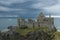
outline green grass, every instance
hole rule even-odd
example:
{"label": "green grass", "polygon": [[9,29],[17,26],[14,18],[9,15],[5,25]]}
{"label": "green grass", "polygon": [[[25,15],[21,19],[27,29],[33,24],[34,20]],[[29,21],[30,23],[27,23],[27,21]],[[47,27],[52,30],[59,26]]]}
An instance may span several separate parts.
{"label": "green grass", "polygon": [[56,39],[54,40],[60,40],[60,32],[56,32],[56,36],[55,37]]}
{"label": "green grass", "polygon": [[60,32],[57,32],[57,35],[60,36]]}
{"label": "green grass", "polygon": [[17,28],[16,31],[22,35],[24,35],[24,37],[27,33],[40,30],[41,29],[37,28],[32,29],[34,28],[29,28],[23,29]]}
{"label": "green grass", "polygon": [[48,32],[49,29],[46,27],[37,27],[33,28],[29,28],[23,29],[17,28],[16,31],[22,35],[24,35],[24,36],[28,33],[30,32],[39,31],[43,30],[44,32]]}
{"label": "green grass", "polygon": [[[18,28],[16,30],[17,32],[24,36],[26,36],[26,34],[28,34],[30,32],[38,31],[45,30],[43,31],[48,32],[48,28],[44,27],[45,28],[41,28],[37,27],[38,28],[33,28],[35,29],[31,28],[22,29]],[[55,40],[60,40],[60,32],[50,32],[51,35],[55,35]]]}

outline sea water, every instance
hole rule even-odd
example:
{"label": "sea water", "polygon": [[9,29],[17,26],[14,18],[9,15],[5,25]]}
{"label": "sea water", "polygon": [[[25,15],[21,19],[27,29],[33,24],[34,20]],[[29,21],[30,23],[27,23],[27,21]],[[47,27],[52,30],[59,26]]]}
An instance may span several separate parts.
{"label": "sea water", "polygon": [[[3,18],[5,17],[1,18],[0,19],[0,30],[8,29],[6,28],[9,26],[17,26],[17,18],[14,17],[10,18],[12,17],[8,18]],[[54,23],[55,27],[59,30],[57,31],[60,31],[60,18],[54,18]]]}

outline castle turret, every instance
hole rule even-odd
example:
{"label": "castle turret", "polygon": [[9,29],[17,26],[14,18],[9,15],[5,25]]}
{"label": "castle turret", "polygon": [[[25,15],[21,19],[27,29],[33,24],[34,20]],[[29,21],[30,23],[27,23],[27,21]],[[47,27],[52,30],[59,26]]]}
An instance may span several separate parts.
{"label": "castle turret", "polygon": [[44,14],[43,13],[42,11],[37,18],[38,27],[40,27],[43,22],[43,21],[45,18]]}
{"label": "castle turret", "polygon": [[43,21],[43,20],[45,17],[42,11],[37,18],[37,22],[39,19],[39,21]]}
{"label": "castle turret", "polygon": [[50,26],[54,25],[54,18],[50,16],[52,15],[50,13],[49,18],[49,22]]}

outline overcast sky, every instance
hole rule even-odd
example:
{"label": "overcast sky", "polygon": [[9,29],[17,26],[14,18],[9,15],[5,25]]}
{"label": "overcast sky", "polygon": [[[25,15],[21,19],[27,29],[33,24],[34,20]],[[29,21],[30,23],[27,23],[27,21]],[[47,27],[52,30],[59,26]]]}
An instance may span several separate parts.
{"label": "overcast sky", "polygon": [[[40,11],[46,12],[44,14],[48,15],[48,14],[57,15],[60,16],[60,0],[0,0],[0,17],[18,17],[18,16],[22,16],[25,17],[27,15],[27,17],[30,16],[34,17],[33,15],[37,16],[40,13]],[[32,14],[34,14],[32,15]]]}

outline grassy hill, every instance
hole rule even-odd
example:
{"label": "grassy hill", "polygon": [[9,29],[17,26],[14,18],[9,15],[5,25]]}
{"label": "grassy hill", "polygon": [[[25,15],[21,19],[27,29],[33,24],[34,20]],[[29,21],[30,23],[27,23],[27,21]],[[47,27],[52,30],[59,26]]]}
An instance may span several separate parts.
{"label": "grassy hill", "polygon": [[27,33],[35,31],[39,31],[41,29],[37,28],[32,29],[34,28],[29,28],[23,29],[17,28],[16,31],[20,33],[20,34],[25,36]]}
{"label": "grassy hill", "polygon": [[55,40],[60,40],[60,32],[56,32]]}
{"label": "grassy hill", "polygon": [[25,35],[30,32],[39,31],[43,30],[44,32],[48,32],[49,29],[46,27],[37,27],[35,28],[28,28],[24,29],[18,28],[15,30],[18,32],[22,35]]}
{"label": "grassy hill", "polygon": [[48,32],[48,30],[50,30],[46,27],[40,28],[36,27],[38,28],[28,28],[24,29],[18,28],[17,27],[16,32],[20,33],[20,35],[26,36],[29,32],[40,31],[42,30],[48,34],[49,33],[50,36],[51,34],[52,39],[55,34],[55,39],[53,40],[60,40],[60,32],[52,32],[54,31]]}

